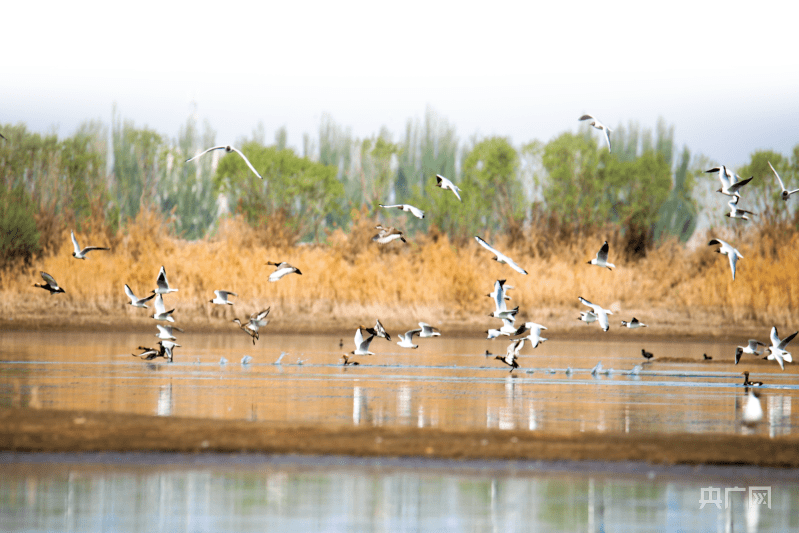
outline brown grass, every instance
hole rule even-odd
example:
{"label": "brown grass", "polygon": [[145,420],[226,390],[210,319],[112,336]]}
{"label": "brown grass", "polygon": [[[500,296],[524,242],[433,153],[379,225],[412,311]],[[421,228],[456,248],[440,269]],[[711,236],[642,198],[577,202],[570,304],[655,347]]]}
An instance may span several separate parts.
{"label": "brown grass", "polygon": [[[511,247],[501,237],[485,237],[530,272],[525,277],[491,260],[490,254],[474,243],[456,247],[444,234],[434,232],[384,246],[371,243],[375,221],[359,214],[349,234],[337,229],[328,235],[328,244],[290,247],[274,245],[263,232],[250,227],[239,218],[225,219],[214,237],[190,243],[169,235],[165,221],[152,212],[142,212],[126,232],[111,237],[101,230],[77,236],[82,245],[110,245],[111,252],[93,251],[85,262],[72,258],[68,229],[60,234],[60,248],[31,265],[0,273],[0,308],[6,320],[55,328],[66,321],[152,326],[147,311],[129,307],[122,287],[127,282],[139,297],[151,292],[160,266],[164,264],[171,285],[180,291],[165,297],[168,308],[174,307],[177,324],[206,324],[210,327],[230,327],[226,321],[271,305],[271,326],[290,331],[325,330],[371,322],[377,317],[400,328],[424,321],[478,334],[496,322],[486,316],[494,307],[487,295],[496,279],[508,279],[512,304],[521,306],[520,318],[569,329],[587,327],[574,320],[584,307],[576,300],[579,295],[615,311],[613,321],[635,317],[651,325],[683,331],[695,320],[704,327],[688,333],[716,332],[716,328],[751,329],[782,325],[785,330],[796,326],[792,319],[799,309],[799,263],[795,258],[799,234],[772,230],[742,234],[735,243],[745,258],[738,263],[737,279],[732,282],[728,260],[706,245],[708,236],[694,250],[670,241],[634,263],[616,255],[615,240],[611,239],[611,260],[619,266],[613,271],[586,265],[600,247],[602,238],[578,239],[559,249],[549,243],[550,254],[540,255],[528,240]],[[267,261],[287,261],[304,272],[269,284]],[[51,273],[68,293],[52,295],[31,285],[40,281],[39,270]],[[232,290],[239,295],[233,308],[220,308],[208,303],[215,289]]]}

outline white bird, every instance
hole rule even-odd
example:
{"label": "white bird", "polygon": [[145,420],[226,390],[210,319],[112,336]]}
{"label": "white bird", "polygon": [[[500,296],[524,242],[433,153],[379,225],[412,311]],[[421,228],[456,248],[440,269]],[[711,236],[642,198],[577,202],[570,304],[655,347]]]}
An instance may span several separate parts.
{"label": "white bird", "polygon": [[611,152],[611,147],[610,134],[612,130],[590,115],[586,114],[580,117],[580,121],[590,120],[594,121],[589,125],[603,132],[608,146],[609,152]]}
{"label": "white bird", "polygon": [[608,314],[614,314],[609,310],[605,309],[598,305],[592,303],[588,301],[581,297],[579,297],[579,301],[585,305],[591,307],[593,312],[596,316],[603,331],[607,332],[609,328]]}
{"label": "white bird", "polygon": [[268,281],[272,282],[276,282],[283,277],[289,274],[294,273],[302,275],[301,271],[295,267],[291,265],[286,262],[275,262],[269,261],[265,264],[275,266],[276,270],[269,276]]}
{"label": "white bird", "polygon": [[770,338],[772,346],[768,348],[770,352],[767,358],[769,360],[776,360],[779,364],[782,370],[784,370],[784,361],[792,362],[792,357],[790,353],[785,350],[789,342],[793,340],[799,332],[799,331],[795,332],[784,339],[780,340],[775,326],[771,329]]}
{"label": "white bird", "polygon": [[220,305],[233,305],[233,302],[228,300],[228,296],[238,296],[237,293],[221,290],[214,290],[215,298],[208,302]]}
{"label": "white bird", "polygon": [[235,152],[242,158],[255,175],[261,179],[264,179],[257,171],[243,153],[234,147],[227,145],[221,145],[210,148],[199,154],[187,160],[186,159],[186,163],[190,162],[211,151],[220,149],[224,149],[226,153]]}
{"label": "white bird", "polygon": [[537,348],[539,344],[548,340],[549,339],[541,337],[541,331],[547,329],[546,327],[536,323],[531,322],[527,322],[518,329],[514,336],[523,334],[528,331],[530,332],[524,339],[529,340],[533,348]]}
{"label": "white bird", "polygon": [[514,317],[518,314],[519,310],[519,306],[514,307],[516,308],[510,309],[506,308],[501,310],[496,310],[489,314],[488,316],[501,319],[505,318]]}
{"label": "white bird", "polygon": [[722,240],[714,238],[708,244],[709,246],[714,245],[719,245],[722,247],[714,251],[723,255],[727,255],[729,260],[732,273],[732,279],[735,280],[736,268],[737,260],[743,258],[739,251],[726,242]]}
{"label": "white bird", "polygon": [[497,280],[494,286],[494,290],[486,296],[495,299],[497,306],[504,305],[504,300],[512,300],[506,293],[515,287],[509,285],[505,285],[506,280]]}
{"label": "white bird", "polygon": [[580,313],[580,317],[578,317],[578,320],[583,321],[587,323],[592,323],[596,321],[597,321],[597,315],[592,311],[581,311]]}
{"label": "white bird", "polygon": [[754,390],[750,390],[742,413],[742,422],[747,425],[754,425],[761,421],[764,413],[758,396]]}
{"label": "white bird", "polygon": [[161,355],[166,358],[168,362],[173,362],[173,349],[176,347],[180,347],[182,346],[172,341],[166,340],[159,341],[160,346],[161,344],[162,351]]}
{"label": "white bird", "polygon": [[407,243],[407,241],[404,237],[402,231],[392,227],[384,227],[380,224],[375,227],[381,231],[377,235],[373,236],[371,240],[380,244],[387,244],[395,240],[400,239],[402,242]]}
{"label": "white bird", "polygon": [[737,207],[737,197],[732,197],[734,198],[727,203],[730,209],[730,212],[724,215],[730,218],[734,218],[746,220],[750,219],[745,215],[749,214],[754,215],[755,213],[745,210],[741,209]]}
{"label": "white bird", "polygon": [[455,195],[459,201],[462,201],[459,193],[460,189],[455,185],[447,178],[437,174],[436,176],[437,182],[437,186],[445,190],[451,190]]}
{"label": "white bird", "polygon": [[[757,356],[761,355],[762,351],[757,348],[760,346],[766,347],[766,344],[754,339],[749,339],[747,347],[738,346],[742,354],[754,355]],[[736,364],[738,362],[736,358]]]}
{"label": "white bird", "polygon": [[45,282],[45,284],[41,284],[35,283],[34,286],[47,290],[52,294],[59,293],[66,293],[63,289],[59,287],[55,279],[49,274],[43,271],[40,271],[41,276]]}
{"label": "white bird", "polygon": [[608,258],[609,246],[606,240],[603,245],[597,253],[595,258],[587,262],[587,264],[590,264],[608,268],[610,270],[615,267],[615,264],[608,262]]}
{"label": "white bird", "polygon": [[86,259],[86,254],[91,251],[96,250],[109,250],[109,248],[105,247],[89,246],[81,249],[76,239],[73,231],[71,231],[71,238],[73,245],[74,251],[72,255],[78,259]]}
{"label": "white bird", "polygon": [[781,178],[769,161],[768,163],[770,167],[775,175],[778,181],[781,188],[781,197],[783,201],[787,201],[790,196],[795,193],[799,192],[799,189],[787,190]]}
{"label": "white bird", "polygon": [[151,295],[145,298],[141,298],[136,297],[130,288],[126,283],[124,289],[126,294],[130,300],[130,305],[134,307],[141,308],[148,308],[145,302],[146,302],[155,297],[155,294],[151,294]]}
{"label": "white bird", "polygon": [[753,179],[753,176],[745,180],[741,180],[740,177],[733,173],[723,165],[720,167],[715,167],[705,171],[707,173],[713,173],[718,172],[721,184],[721,188],[716,191],[728,196],[740,198],[739,190]]}
{"label": "white bird", "polygon": [[423,329],[413,329],[403,334],[399,334],[400,341],[396,343],[401,347],[416,349],[419,345],[414,345],[412,341],[414,335],[420,333]]}
{"label": "white bird", "polygon": [[512,259],[495,249],[479,236],[475,236],[476,241],[483,247],[491,252],[495,255],[494,259],[498,262],[502,264],[506,264],[518,272],[522,274],[527,275],[528,273],[523,269],[516,264]]}
{"label": "white bird", "polygon": [[515,341],[514,341],[508,346],[506,355],[503,356],[499,355],[495,356],[495,359],[499,360],[511,367],[510,374],[515,369],[519,367],[517,360],[520,351],[524,344],[525,339],[520,339]]}
{"label": "white bird", "polygon": [[517,329],[514,324],[515,322],[515,317],[511,316],[511,317],[501,319],[503,320],[503,326],[499,329],[491,329],[487,330],[487,340],[493,339],[502,335],[511,336],[515,333]]}
{"label": "white bird", "polygon": [[436,328],[428,324],[423,322],[419,322],[418,325],[422,328],[420,335],[419,333],[420,338],[426,338],[439,336],[441,335],[440,331]]}
{"label": "white bird", "polygon": [[622,326],[625,327],[632,329],[643,327],[647,327],[647,325],[639,321],[638,320],[637,318],[633,317],[631,321],[627,322],[622,320],[621,323]]}
{"label": "white bird", "polygon": [[178,289],[170,288],[167,280],[164,266],[162,266],[159,272],[157,279],[157,288],[151,292],[162,295],[178,291]]}
{"label": "white bird", "polygon": [[370,335],[368,338],[364,339],[362,332],[360,328],[355,331],[354,342],[356,349],[351,352],[352,355],[373,355],[375,354],[369,351],[369,345],[376,335]]}
{"label": "white bird", "polygon": [[387,208],[396,208],[401,210],[405,212],[410,212],[416,217],[420,219],[424,219],[424,212],[418,208],[412,205],[408,204],[399,204],[389,205],[379,204],[380,207]]}
{"label": "white bird", "polygon": [[155,314],[151,317],[156,320],[161,320],[170,322],[174,322],[174,319],[171,315],[175,309],[169,310],[171,311],[166,311],[164,303],[162,294],[156,294],[154,305],[155,309]]}
{"label": "white bird", "polygon": [[173,341],[177,339],[173,335],[173,331],[176,330],[182,332],[184,331],[182,329],[175,326],[167,326],[156,324],[159,333],[154,336],[162,340],[169,340]]}

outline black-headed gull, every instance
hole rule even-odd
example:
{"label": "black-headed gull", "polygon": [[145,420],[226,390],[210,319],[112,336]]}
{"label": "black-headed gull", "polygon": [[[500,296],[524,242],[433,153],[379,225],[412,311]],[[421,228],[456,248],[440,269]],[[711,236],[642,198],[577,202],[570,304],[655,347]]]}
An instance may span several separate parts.
{"label": "black-headed gull", "polygon": [[735,280],[737,259],[743,259],[743,257],[739,251],[723,240],[714,238],[708,242],[708,246],[716,245],[720,245],[721,247],[715,251],[720,254],[727,255],[729,260],[732,273],[732,279]]}
{"label": "black-headed gull", "polygon": [[735,363],[737,365],[742,355],[745,354],[759,356],[763,352],[757,348],[760,346],[767,347],[764,343],[754,339],[749,339],[747,347],[739,346],[736,348]]}
{"label": "black-headed gull", "polygon": [[795,193],[799,192],[799,189],[787,190],[781,178],[769,161],[768,163],[770,167],[775,175],[778,181],[781,188],[781,197],[783,201],[787,201],[790,196]]}
{"label": "black-headed gull", "polygon": [[608,262],[608,258],[609,246],[606,240],[603,245],[597,253],[595,258],[587,262],[587,264],[590,264],[608,268],[610,270],[615,267],[615,264]]}
{"label": "black-headed gull", "polygon": [[234,152],[241,156],[241,157],[245,162],[255,175],[261,179],[264,179],[257,171],[243,153],[234,147],[229,145],[221,145],[210,148],[199,154],[187,160],[186,159],[186,163],[190,162],[198,158],[207,153],[215,150],[224,149],[226,153]]}
{"label": "black-headed gull", "polygon": [[738,208],[737,204],[738,198],[735,197],[727,203],[730,209],[730,212],[725,214],[726,217],[738,219],[749,220],[748,214],[752,215],[756,214],[756,213]]}
{"label": "black-headed gull", "polygon": [[88,246],[81,249],[77,241],[73,231],[71,231],[71,238],[73,245],[74,251],[72,255],[78,259],[86,259],[86,254],[91,251],[98,250],[110,250],[106,247]]}
{"label": "black-headed gull", "polygon": [[170,288],[167,280],[164,265],[160,269],[157,279],[157,288],[151,292],[162,295],[178,291],[178,289]]}
{"label": "black-headed gull", "polygon": [[593,120],[589,125],[603,132],[607,143],[609,152],[611,152],[611,147],[610,134],[612,130],[590,115],[586,114],[579,118],[579,121]]}
{"label": "black-headed gull", "polygon": [[174,309],[167,311],[166,310],[162,294],[156,294],[156,296],[154,304],[155,312],[152,316],[153,319],[171,322],[174,322],[174,318],[170,315],[176,310]]}
{"label": "black-headed gull", "polygon": [[784,361],[792,362],[792,357],[790,353],[785,350],[789,342],[793,340],[799,332],[799,331],[795,332],[784,339],[780,340],[777,332],[777,328],[773,326],[769,337],[773,345],[767,349],[771,352],[766,359],[771,360],[776,360],[779,364],[782,370],[784,370]]}
{"label": "black-headed gull", "polygon": [[517,360],[519,352],[524,345],[525,339],[520,339],[512,342],[508,347],[506,355],[499,355],[495,356],[495,359],[499,360],[511,367],[510,374],[515,369],[519,367]]}
{"label": "black-headed gull", "polygon": [[647,325],[637,320],[634,316],[630,322],[624,321],[622,319],[621,324],[624,328],[625,327],[632,329],[643,327],[647,327]]}
{"label": "black-headed gull", "polygon": [[459,201],[462,201],[459,193],[460,189],[455,185],[451,181],[445,177],[438,174],[436,176],[437,182],[437,186],[445,190],[451,190],[455,195]]}
{"label": "black-headed gull", "polygon": [[495,254],[494,260],[502,264],[506,264],[518,272],[522,274],[526,275],[528,274],[524,269],[519,266],[509,257],[503,254],[494,248],[479,236],[475,236],[476,241],[482,246],[486,249]]}
{"label": "black-headed gull", "polygon": [[548,340],[549,339],[541,337],[541,331],[548,329],[544,326],[533,322],[527,322],[517,329],[517,330],[513,336],[521,335],[529,331],[529,334],[523,338],[529,340],[533,348],[537,348],[539,344]]}
{"label": "black-headed gull", "polygon": [[275,271],[269,276],[268,281],[272,282],[276,282],[283,277],[289,274],[294,273],[302,275],[301,271],[295,267],[286,262],[275,262],[269,261],[265,264],[275,266]]}
{"label": "black-headed gull", "polygon": [[410,212],[416,217],[420,219],[424,219],[424,212],[418,208],[412,205],[408,204],[399,204],[389,205],[379,204],[380,207],[387,208],[396,208],[401,210],[405,212]]}
{"label": "black-headed gull", "polygon": [[162,340],[176,340],[172,332],[176,330],[182,332],[184,331],[180,328],[175,326],[168,326],[157,324],[156,326],[159,332],[159,333],[154,336]]}
{"label": "black-headed gull", "polygon": [[402,242],[407,243],[407,241],[404,237],[404,232],[393,227],[384,227],[378,224],[375,228],[380,230],[378,234],[372,237],[371,241],[381,244],[387,244],[395,240],[400,239]]}
{"label": "black-headed gull", "polygon": [[601,306],[592,303],[581,297],[578,297],[579,301],[585,305],[592,308],[593,313],[596,315],[600,325],[602,327],[603,331],[607,332],[609,328],[608,314],[613,314],[610,310],[602,308]]}
{"label": "black-headed gull", "polygon": [[139,298],[134,294],[129,286],[125,283],[124,288],[126,294],[130,300],[130,305],[134,307],[141,308],[148,308],[146,302],[155,297],[155,294],[151,294],[151,295],[145,298]]}
{"label": "black-headed gull", "polygon": [[733,173],[723,165],[720,167],[715,167],[705,171],[707,173],[718,173],[721,184],[721,188],[716,191],[728,196],[740,198],[739,190],[753,179],[753,176],[745,180],[741,180],[740,177]]}
{"label": "black-headed gull", "polygon": [[49,274],[43,271],[40,271],[41,276],[45,282],[45,284],[41,284],[35,283],[34,286],[44,289],[50,292],[50,294],[59,293],[66,293],[63,289],[59,287],[55,279]]}
{"label": "black-headed gull", "polygon": [[407,331],[405,334],[399,334],[400,341],[396,343],[401,347],[416,349],[419,346],[414,344],[412,340],[414,335],[422,332],[422,328],[418,328]]}
{"label": "black-headed gull", "polygon": [[353,355],[374,355],[374,353],[370,352],[369,349],[370,344],[376,335],[370,335],[368,338],[364,339],[362,332],[360,328],[358,328],[355,333],[354,338],[354,343],[357,348],[350,353]]}
{"label": "black-headed gull", "polygon": [[239,296],[235,292],[220,290],[214,290],[215,298],[208,302],[220,305],[233,305],[233,302],[229,301],[228,298],[230,296]]}

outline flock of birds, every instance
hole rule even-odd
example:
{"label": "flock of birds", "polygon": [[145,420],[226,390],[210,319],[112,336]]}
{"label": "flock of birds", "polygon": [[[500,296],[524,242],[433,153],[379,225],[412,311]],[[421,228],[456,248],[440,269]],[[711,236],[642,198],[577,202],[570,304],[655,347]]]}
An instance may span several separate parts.
{"label": "flock of birds", "polygon": [[[547,327],[530,321],[516,327],[515,320],[520,307],[509,309],[506,302],[511,299],[507,292],[513,288],[503,279],[495,282],[493,291],[487,295],[493,299],[495,308],[489,316],[502,320],[503,325],[499,328],[486,330],[488,340],[506,336],[512,340],[505,354],[494,357],[510,367],[510,372],[519,367],[518,361],[519,353],[528,342],[534,349],[547,340],[540,335]],[[173,309],[167,311],[163,297],[178,290],[169,286],[163,265],[156,279],[156,287],[146,298],[138,298],[127,284],[123,287],[132,307],[147,308],[146,302],[154,299],[154,313],[151,317],[157,321],[174,322]],[[749,221],[748,215],[756,214],[738,207],[742,189],[754,178],[742,179],[725,166],[708,169],[706,173],[717,173],[722,187],[716,191],[730,197],[728,218]],[[744,354],[759,356],[763,354],[759,347],[767,348],[769,352],[765,359],[776,360],[784,371],[784,361],[792,362],[791,354],[785,350],[787,345],[799,332],[780,340],[776,327],[772,327],[769,346],[757,340],[749,340],[748,345],[738,347],[735,356],[736,365]],[[343,365],[358,365],[351,357],[374,355],[369,349],[374,337],[391,338],[378,318],[373,328],[359,325],[354,337],[355,349],[343,357]],[[174,348],[179,347],[173,333],[182,329],[158,324],[158,348],[140,347],[141,353],[133,355],[146,360],[162,357],[171,362]],[[580,312],[579,320],[588,323],[598,322],[603,331],[608,331],[611,311],[580,296],[578,300],[590,310]],[[259,338],[259,331],[267,325],[270,308],[252,313],[246,323],[237,318],[233,320],[241,330],[252,338],[253,345]],[[419,321],[420,327],[399,335],[398,346],[411,349],[419,348],[413,341],[414,336],[425,338],[441,336],[439,329]],[[737,261],[743,258],[742,254],[730,244],[715,237],[708,246],[720,246],[715,251],[728,257],[733,280],[735,280]],[[511,258],[495,248],[478,235],[475,242],[494,255],[493,259],[523,275],[529,274]],[[372,238],[373,242],[384,245],[397,240],[407,242],[403,231],[393,227],[377,226],[379,233]],[[264,179],[243,153],[231,145],[220,145],[208,149],[185,161],[191,162],[208,153],[217,150],[238,154],[257,178]],[[269,277],[269,282],[275,282],[290,274],[302,275],[301,271],[287,262],[268,262],[276,269]],[[616,266],[608,261],[609,246],[607,240],[588,264],[611,270]],[[612,130],[591,115],[582,115],[580,121],[591,120],[590,125],[603,133],[610,153]],[[409,204],[379,204],[381,208],[401,210],[423,220],[425,215],[421,209]],[[80,247],[73,232],[71,233],[75,259],[85,259],[88,252],[109,249],[96,246]],[[45,284],[34,284],[54,294],[65,292],[50,274],[40,272]],[[436,175],[436,187],[451,191],[461,202],[461,189],[444,176]],[[216,290],[210,303],[218,305],[234,305],[230,298],[238,294],[225,290]],[[778,172],[768,162],[781,188],[781,198],[786,201],[799,190],[787,190]],[[634,317],[629,321],[621,321],[622,326],[633,330],[648,326]],[[744,371],[746,388],[757,386],[763,383],[749,381],[749,373]],[[747,419],[754,420],[756,408],[747,406]],[[642,356],[648,360],[654,356],[642,349]],[[750,403],[754,399],[759,404],[756,396],[750,395]]]}

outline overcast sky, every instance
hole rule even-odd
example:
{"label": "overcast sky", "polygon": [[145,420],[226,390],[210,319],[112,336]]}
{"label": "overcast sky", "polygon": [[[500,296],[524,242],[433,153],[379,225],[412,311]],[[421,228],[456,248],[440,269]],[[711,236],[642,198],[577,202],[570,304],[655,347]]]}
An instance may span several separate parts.
{"label": "overcast sky", "polygon": [[730,166],[742,165],[756,149],[774,149],[787,155],[799,141],[799,43],[795,26],[799,9],[793,2],[721,3],[671,1],[657,4],[658,12],[643,2],[490,2],[337,2],[106,2],[10,2],[2,8],[2,73],[0,77],[0,124],[23,122],[32,130],[70,135],[84,120],[97,119],[110,124],[113,103],[123,117],[174,138],[196,104],[200,121],[209,120],[221,144],[249,135],[262,121],[270,142],[277,128],[286,126],[289,144],[300,149],[304,132],[316,137],[322,115],[326,113],[357,137],[373,136],[384,126],[400,141],[408,119],[421,119],[429,106],[454,126],[462,142],[476,134],[509,136],[516,145],[535,139],[546,141],[565,131],[577,131],[579,115],[590,113],[612,127],[634,121],[653,130],[659,116],[675,126],[676,143]]}

